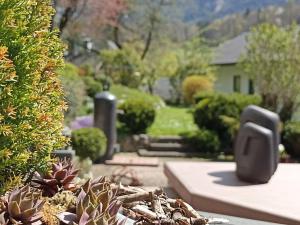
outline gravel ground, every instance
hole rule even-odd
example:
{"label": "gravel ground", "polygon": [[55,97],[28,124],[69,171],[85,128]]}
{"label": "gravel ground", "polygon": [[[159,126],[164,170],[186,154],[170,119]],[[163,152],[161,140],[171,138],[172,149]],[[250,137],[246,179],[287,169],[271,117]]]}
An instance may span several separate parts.
{"label": "gravel ground", "polygon": [[[157,167],[149,166],[127,166],[131,169],[135,171],[139,179],[140,179],[144,186],[169,187],[168,186],[168,182],[166,177],[164,174],[163,170],[163,166],[164,162],[171,161],[203,161],[203,159],[195,158],[168,158],[162,157],[157,159],[159,159],[159,164]],[[123,167],[121,166],[115,165],[95,164],[92,168],[92,172],[95,177],[102,175],[108,176],[112,175],[114,171],[118,170]],[[119,155],[130,158],[136,157],[140,157],[135,153],[118,153],[118,156]]]}
{"label": "gravel ground", "polygon": [[[159,160],[159,164],[157,167],[149,166],[127,166],[132,170],[134,170],[137,176],[142,183],[144,187],[148,188],[155,187],[160,187],[164,189],[168,196],[173,198],[178,196],[168,184],[168,180],[163,171],[163,166],[164,162],[171,161],[203,161],[203,159],[195,158],[168,158],[160,157]],[[103,176],[109,176],[113,174],[117,170],[121,170],[122,166],[115,165],[95,164],[92,168],[92,172],[94,177]],[[122,156],[130,158],[139,157],[136,153],[117,153]]]}
{"label": "gravel ground", "polygon": [[[166,187],[167,185],[167,179],[163,172],[163,167],[161,162],[158,167],[138,166],[130,166],[130,169],[134,170],[136,173],[139,179],[143,184],[145,186],[149,186]],[[96,177],[101,175],[105,175],[108,176],[112,175],[114,171],[119,170],[123,166],[107,165],[101,164],[97,164],[92,167],[92,172],[95,178]]]}

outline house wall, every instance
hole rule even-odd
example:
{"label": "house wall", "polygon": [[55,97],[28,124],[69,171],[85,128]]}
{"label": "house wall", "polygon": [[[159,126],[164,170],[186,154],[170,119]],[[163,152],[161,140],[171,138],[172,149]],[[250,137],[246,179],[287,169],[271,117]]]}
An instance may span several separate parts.
{"label": "house wall", "polygon": [[172,97],[172,87],[168,78],[162,78],[157,81],[156,82],[154,88],[154,94],[155,94],[159,95],[162,99],[166,100],[170,100]]}
{"label": "house wall", "polygon": [[248,94],[249,94],[249,80],[248,76],[243,73],[235,64],[230,64],[232,65],[223,65],[218,67],[216,71],[216,75],[215,88],[216,91],[227,93],[233,93],[234,91],[234,76],[239,75],[241,76],[241,93]]}
{"label": "house wall", "polygon": [[[233,87],[234,85],[234,76],[236,75],[240,75],[241,77],[241,93],[248,94],[249,94],[249,80],[248,76],[243,73],[240,69],[238,69],[236,65],[222,65],[224,66],[219,66],[216,71],[216,78],[215,85],[214,87],[215,91],[226,93],[233,93],[234,91]],[[162,78],[156,82],[154,89],[154,93],[160,96],[164,99],[166,100],[171,99],[172,88],[171,86],[168,78]]]}

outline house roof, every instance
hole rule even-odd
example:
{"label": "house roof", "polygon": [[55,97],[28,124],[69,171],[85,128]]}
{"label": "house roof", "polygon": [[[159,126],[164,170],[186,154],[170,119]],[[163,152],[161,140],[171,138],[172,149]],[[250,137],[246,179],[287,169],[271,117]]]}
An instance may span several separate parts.
{"label": "house roof", "polygon": [[216,48],[215,52],[215,56],[212,64],[217,65],[236,64],[239,60],[242,54],[246,53],[246,49],[247,43],[246,39],[247,33],[242,33],[242,34],[230,40],[226,41],[218,47]]}

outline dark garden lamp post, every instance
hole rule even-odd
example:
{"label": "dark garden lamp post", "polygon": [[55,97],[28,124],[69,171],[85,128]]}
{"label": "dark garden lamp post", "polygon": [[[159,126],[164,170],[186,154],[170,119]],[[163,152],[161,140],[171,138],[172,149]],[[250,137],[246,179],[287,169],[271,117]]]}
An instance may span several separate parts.
{"label": "dark garden lamp post", "polygon": [[117,135],[116,132],[117,100],[115,96],[108,92],[97,93],[94,99],[94,126],[101,129],[105,134],[107,138],[107,147],[106,152],[103,158],[98,160],[101,161],[107,159],[112,159],[116,142]]}

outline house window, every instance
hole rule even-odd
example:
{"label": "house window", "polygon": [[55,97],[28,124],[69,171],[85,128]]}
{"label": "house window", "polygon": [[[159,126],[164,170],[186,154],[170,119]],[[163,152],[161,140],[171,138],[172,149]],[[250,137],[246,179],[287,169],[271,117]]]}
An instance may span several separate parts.
{"label": "house window", "polygon": [[250,94],[254,94],[255,90],[254,89],[254,83],[252,79],[249,79],[248,92]]}
{"label": "house window", "polygon": [[241,76],[239,75],[235,75],[233,78],[233,91],[236,92],[241,92]]}

